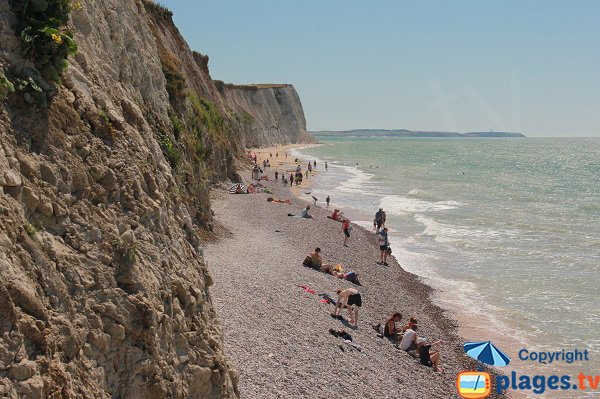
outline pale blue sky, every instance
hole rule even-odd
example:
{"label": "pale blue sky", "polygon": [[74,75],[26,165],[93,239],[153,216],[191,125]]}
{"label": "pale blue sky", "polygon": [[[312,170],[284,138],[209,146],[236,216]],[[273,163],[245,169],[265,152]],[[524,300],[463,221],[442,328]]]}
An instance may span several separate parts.
{"label": "pale blue sky", "polygon": [[504,1],[472,0],[467,1],[317,0],[290,1],[282,0],[161,0],[174,14],[174,21],[192,49],[210,56],[209,66],[213,78],[235,83],[291,83],[296,87],[303,104],[309,130],[340,130],[360,128],[406,128],[416,130],[488,131],[520,131],[530,136],[600,136],[600,0],[557,1],[546,0]]}

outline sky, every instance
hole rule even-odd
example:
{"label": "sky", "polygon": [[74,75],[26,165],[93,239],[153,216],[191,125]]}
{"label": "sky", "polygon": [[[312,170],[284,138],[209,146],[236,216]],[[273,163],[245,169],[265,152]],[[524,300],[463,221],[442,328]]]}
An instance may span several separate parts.
{"label": "sky", "polygon": [[158,0],[174,12],[173,19],[192,49],[207,55],[212,78],[233,83],[289,83],[294,85],[302,101],[309,131],[369,128],[450,131],[518,131],[530,136],[600,136],[600,0],[561,1],[547,0],[446,0],[442,1],[366,0]]}

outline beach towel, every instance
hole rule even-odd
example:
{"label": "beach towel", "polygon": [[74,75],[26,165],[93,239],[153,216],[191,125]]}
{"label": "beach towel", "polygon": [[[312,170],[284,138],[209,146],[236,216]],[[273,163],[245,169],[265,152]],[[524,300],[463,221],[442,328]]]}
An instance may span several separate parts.
{"label": "beach towel", "polygon": [[311,294],[315,294],[316,292],[315,290],[310,288],[309,286],[305,285],[297,285],[297,287],[302,288],[304,292],[310,293]]}

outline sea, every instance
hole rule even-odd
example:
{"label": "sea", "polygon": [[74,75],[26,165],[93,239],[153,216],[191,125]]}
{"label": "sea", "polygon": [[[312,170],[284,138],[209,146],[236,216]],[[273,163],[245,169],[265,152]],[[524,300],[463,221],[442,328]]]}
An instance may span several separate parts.
{"label": "sea", "polygon": [[[374,214],[380,206],[385,210],[393,254],[405,269],[416,274],[436,290],[434,300],[459,322],[461,335],[465,341],[491,341],[512,358],[511,365],[502,371],[531,375],[571,375],[574,382],[579,374],[600,375],[600,138],[439,138],[317,137],[322,145],[296,150],[296,156],[317,162],[317,178],[311,192],[322,202],[328,194],[331,198],[331,208],[339,208],[356,223],[372,230]],[[519,359],[523,349],[534,352],[588,351],[588,361],[542,363]],[[595,393],[581,391],[532,393],[525,391],[526,397],[549,398],[600,398],[600,386]]]}

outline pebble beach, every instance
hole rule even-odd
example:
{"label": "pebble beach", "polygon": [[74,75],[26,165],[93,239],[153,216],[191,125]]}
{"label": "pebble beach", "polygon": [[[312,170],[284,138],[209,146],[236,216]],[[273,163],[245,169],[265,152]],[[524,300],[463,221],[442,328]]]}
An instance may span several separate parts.
{"label": "pebble beach", "polygon": [[[212,198],[218,238],[206,244],[204,252],[214,284],[211,290],[214,305],[223,327],[226,353],[239,376],[239,391],[244,398],[458,398],[455,387],[457,373],[477,367],[463,352],[461,339],[456,333],[458,325],[431,301],[432,289],[399,265],[393,257],[388,260],[389,266],[378,265],[379,254],[375,232],[353,225],[347,247],[343,246],[341,223],[327,218],[334,209],[325,209],[324,197],[315,206],[310,202],[312,219],[291,218],[288,213],[298,213],[308,204],[302,198],[310,198],[310,181],[325,172],[323,165],[317,165],[317,170],[302,187],[292,189],[272,180],[275,170],[289,173],[295,166],[291,155],[285,160],[282,147],[257,151],[259,163],[272,152],[271,167],[266,170],[271,180],[263,183],[273,194],[229,195],[225,187],[213,190]],[[420,324],[418,334],[433,341],[443,338],[441,372],[435,372],[395,346],[389,339],[379,337],[371,325],[380,322],[393,312],[401,312],[404,322],[415,316]],[[336,289],[357,287],[363,298],[356,329],[347,324],[347,311],[342,312],[346,320],[332,319],[333,304],[323,303],[319,294],[326,293],[336,298]],[[316,246],[321,248],[324,262],[343,265],[344,270],[358,272],[362,286],[356,287],[352,283],[302,266],[302,261]],[[329,329],[343,330],[352,336],[353,346],[330,334]],[[292,204],[266,202],[268,197],[291,200]],[[249,164],[243,177],[250,182]],[[279,155],[274,163],[276,151]]]}

